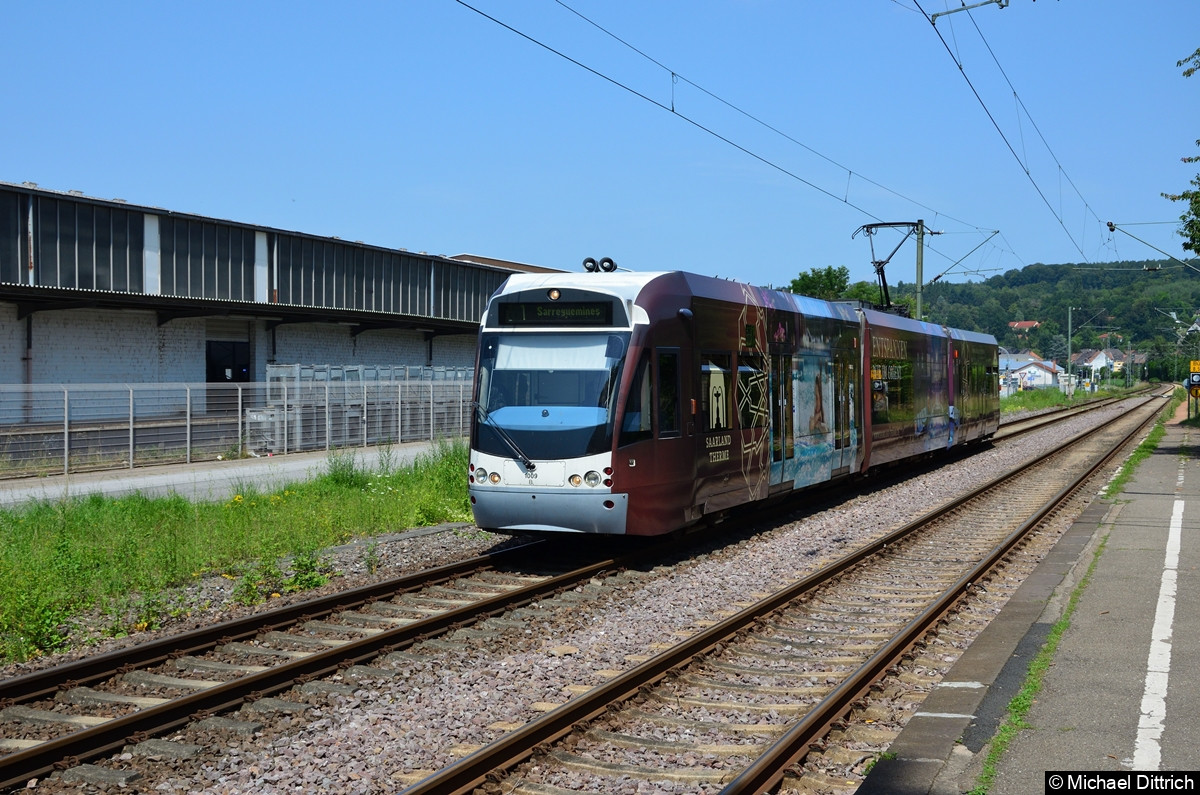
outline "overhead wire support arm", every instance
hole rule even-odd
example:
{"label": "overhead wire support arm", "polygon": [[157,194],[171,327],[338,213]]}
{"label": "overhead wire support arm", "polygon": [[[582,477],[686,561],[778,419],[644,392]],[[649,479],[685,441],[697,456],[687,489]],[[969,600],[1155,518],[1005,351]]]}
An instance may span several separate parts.
{"label": "overhead wire support arm", "polygon": [[984,0],[980,2],[970,5],[962,5],[960,8],[952,9],[942,12],[938,12],[930,15],[930,20],[932,24],[936,25],[936,19],[940,16],[942,16],[960,11],[968,10],[991,4],[996,4],[1001,8],[1006,8],[1009,4],[1009,0]]}
{"label": "overhead wire support arm", "polygon": [[[869,241],[872,254],[872,263],[874,267],[880,284],[882,305],[890,310],[892,306],[885,276],[885,267],[898,250],[917,229],[919,223],[907,222],[882,222],[860,226],[852,235],[852,240],[860,232],[864,232]],[[873,235],[878,228],[897,228],[899,227],[908,227],[907,233],[888,256],[882,260],[876,260],[874,252]]]}
{"label": "overhead wire support arm", "polygon": [[1200,268],[1186,262],[1160,249],[1146,241],[1129,232],[1122,226],[1111,221],[1105,222],[1110,233],[1119,231],[1145,245],[1153,249],[1159,253],[1180,264],[1195,271],[1200,272]]}

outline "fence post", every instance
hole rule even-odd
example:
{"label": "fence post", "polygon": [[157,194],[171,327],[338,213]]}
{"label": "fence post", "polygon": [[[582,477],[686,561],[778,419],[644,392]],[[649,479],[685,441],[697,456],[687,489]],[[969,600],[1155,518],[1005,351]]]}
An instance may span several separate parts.
{"label": "fence post", "polygon": [[[403,422],[402,418],[403,410],[403,396],[404,382],[397,381],[396,424],[396,443],[399,444],[403,443]],[[407,372],[404,377],[407,381]]]}
{"label": "fence post", "polygon": [[63,475],[69,474],[69,453],[70,445],[69,422],[69,391],[67,387],[63,387],[64,398],[63,407],[63,446],[64,450],[63,455]]}
{"label": "fence post", "polygon": [[191,392],[190,385],[185,385],[185,429],[186,437],[185,441],[186,461],[189,465],[192,461],[192,439],[191,416]]}
{"label": "fence post", "polygon": [[362,410],[362,445],[365,449],[368,445],[368,429],[369,425],[368,418],[368,405],[367,392],[369,387],[367,382],[363,380],[362,393],[363,397]]}
{"label": "fence post", "polygon": [[430,384],[429,397],[430,436],[429,437],[430,442],[434,440],[435,416],[434,386],[435,382],[432,377],[432,372],[429,384]]}
{"label": "fence post", "polygon": [[289,413],[288,388],[285,381],[282,385],[282,395],[283,401],[281,422],[282,428],[282,437],[283,446],[282,451],[285,456],[288,452],[288,437],[290,420]]}
{"label": "fence post", "polygon": [[325,425],[325,435],[326,439],[325,446],[325,450],[329,452],[331,445],[332,425],[330,409],[330,384],[327,380],[324,385],[324,403]]}
{"label": "fence post", "polygon": [[245,456],[243,425],[243,394],[240,382],[237,386],[237,408],[238,416],[237,423],[238,455],[239,459]]}
{"label": "fence post", "polygon": [[132,385],[128,385],[129,393],[129,467],[132,471],[134,467],[135,455],[135,429],[134,425],[135,419],[135,405],[134,390]]}

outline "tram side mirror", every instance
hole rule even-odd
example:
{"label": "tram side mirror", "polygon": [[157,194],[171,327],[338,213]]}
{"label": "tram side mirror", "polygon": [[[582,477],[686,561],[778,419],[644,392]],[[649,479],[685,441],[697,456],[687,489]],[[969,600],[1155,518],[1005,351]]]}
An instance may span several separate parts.
{"label": "tram side mirror", "polygon": [[605,357],[609,359],[618,359],[624,357],[624,345],[620,336],[614,335],[609,335],[607,340]]}

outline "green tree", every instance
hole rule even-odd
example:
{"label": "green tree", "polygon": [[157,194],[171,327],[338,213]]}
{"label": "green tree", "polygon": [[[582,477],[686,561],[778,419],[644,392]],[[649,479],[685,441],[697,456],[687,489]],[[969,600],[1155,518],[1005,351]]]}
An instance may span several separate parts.
{"label": "green tree", "polygon": [[826,300],[836,300],[843,297],[849,287],[849,269],[844,266],[829,266],[823,269],[813,268],[806,274],[802,273],[790,282],[789,288],[793,293]]}
{"label": "green tree", "polygon": [[844,298],[852,300],[858,300],[870,304],[878,304],[881,300],[881,295],[879,286],[874,283],[866,281],[858,281],[849,286],[843,296]]}
{"label": "green tree", "polygon": [[1061,364],[1065,364],[1067,353],[1067,344],[1065,334],[1057,334],[1052,335],[1043,347],[1042,353],[1046,358],[1057,361]]}
{"label": "green tree", "polygon": [[[1190,183],[1196,189],[1183,191],[1178,194],[1162,193],[1164,197],[1172,201],[1184,201],[1186,209],[1180,217],[1182,225],[1179,231],[1180,236],[1184,238],[1183,249],[1200,255],[1200,173]],[[1193,54],[1177,63],[1178,67],[1183,67],[1183,77],[1191,77],[1200,67],[1200,47]],[[1200,156],[1186,156],[1180,159],[1185,163],[1193,163],[1200,162]],[[1195,143],[1200,147],[1200,138]]]}

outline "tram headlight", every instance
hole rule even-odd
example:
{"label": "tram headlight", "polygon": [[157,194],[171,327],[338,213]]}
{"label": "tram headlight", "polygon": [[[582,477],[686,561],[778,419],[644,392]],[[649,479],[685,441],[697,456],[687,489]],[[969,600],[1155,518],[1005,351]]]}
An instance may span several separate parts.
{"label": "tram headlight", "polygon": [[478,483],[485,483],[488,474],[486,470],[481,467],[475,469],[474,473],[475,481]]}
{"label": "tram headlight", "polygon": [[488,481],[493,484],[499,484],[501,481],[501,477],[499,473],[494,471],[488,474]]}
{"label": "tram headlight", "polygon": [[590,487],[594,487],[600,484],[601,480],[601,475],[595,471],[590,471],[585,474],[584,479],[585,483]]}
{"label": "tram headlight", "polygon": [[573,474],[569,477],[568,481],[573,487],[577,487],[581,485],[584,479],[578,474]]}

